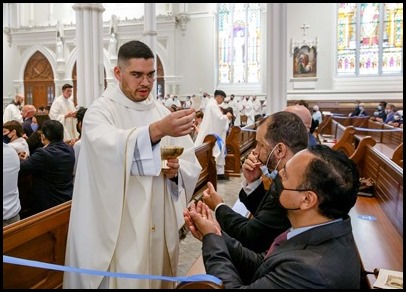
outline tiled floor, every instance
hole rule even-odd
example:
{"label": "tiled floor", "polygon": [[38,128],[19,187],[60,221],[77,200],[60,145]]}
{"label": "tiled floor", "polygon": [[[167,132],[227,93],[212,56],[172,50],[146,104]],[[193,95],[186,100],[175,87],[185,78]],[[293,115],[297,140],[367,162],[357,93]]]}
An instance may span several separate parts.
{"label": "tiled floor", "polygon": [[[195,238],[188,232],[187,236],[181,241],[180,246],[180,254],[178,270],[178,276],[184,276],[198,257],[201,255],[201,242]],[[233,206],[238,197],[238,194],[241,188],[241,182],[243,179],[243,177],[230,177],[230,180],[219,180],[217,183],[217,190],[219,194],[223,196],[224,202],[230,206]]]}

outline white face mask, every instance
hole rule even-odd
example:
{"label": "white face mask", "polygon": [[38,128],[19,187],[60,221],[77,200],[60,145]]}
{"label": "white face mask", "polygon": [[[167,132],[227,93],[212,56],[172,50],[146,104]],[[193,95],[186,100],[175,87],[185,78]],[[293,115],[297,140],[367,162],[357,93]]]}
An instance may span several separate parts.
{"label": "white face mask", "polygon": [[277,146],[275,146],[272,150],[268,156],[266,163],[262,165],[261,166],[260,168],[262,172],[265,176],[273,179],[277,176],[278,172],[278,167],[281,160],[281,158],[278,162],[274,170],[270,173],[269,174],[268,164],[271,157],[271,156],[275,150]]}

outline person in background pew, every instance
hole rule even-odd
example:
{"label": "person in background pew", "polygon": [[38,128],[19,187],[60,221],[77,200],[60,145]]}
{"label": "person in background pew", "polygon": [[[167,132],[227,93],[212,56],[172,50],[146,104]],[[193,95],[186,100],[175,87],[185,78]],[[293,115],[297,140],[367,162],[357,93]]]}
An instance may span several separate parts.
{"label": "person in background pew", "polygon": [[403,128],[403,110],[399,110],[395,113],[393,121],[392,121],[387,124],[394,126],[394,127],[398,127]]}
{"label": "person in background pew", "polygon": [[393,122],[395,117],[396,109],[394,104],[388,104],[386,107],[385,111],[386,115],[386,120],[385,118],[384,123],[388,124],[389,122]]}
{"label": "person in background pew", "polygon": [[20,164],[18,155],[13,147],[3,142],[3,227],[9,224],[19,221],[20,219],[19,213],[21,209],[21,206],[19,196],[19,191],[17,183],[18,181],[18,175],[20,168]]}
{"label": "person in background pew", "polygon": [[[66,249],[65,265],[109,272],[114,272],[171,276],[176,276],[179,256],[179,231],[184,225],[182,210],[191,199],[202,168],[195,154],[195,148],[190,134],[196,109],[180,109],[172,113],[151,94],[156,77],[155,62],[155,54],[145,43],[138,41],[128,41],[119,48],[117,62],[113,71],[118,84],[109,86],[103,94],[87,109],[83,123],[80,151],[80,156],[76,170]],[[134,279],[98,276],[81,273],[64,272],[63,289],[132,288],[174,288],[174,282],[145,279]],[[177,158],[173,157],[167,160],[166,168],[162,169],[161,154],[161,146],[176,146],[183,147],[183,153]]]}
{"label": "person in background pew", "polygon": [[384,122],[386,118],[386,114],[385,111],[387,104],[387,102],[383,101],[381,101],[378,106],[376,110],[374,112],[374,116],[371,117],[370,120],[380,122]]}
{"label": "person in background pew", "polygon": [[320,110],[318,105],[314,105],[313,108],[312,121],[310,131],[310,133],[313,133],[316,128],[322,123],[322,114]]}
{"label": "person in background pew", "polygon": [[33,132],[33,131],[31,127],[32,119],[36,112],[36,110],[35,106],[31,105],[24,105],[21,112],[23,119],[24,120],[22,124],[22,125],[25,135],[23,136],[26,140]]}
{"label": "person in background pew", "polygon": [[356,202],[359,185],[359,175],[356,164],[343,153],[332,149],[325,145],[316,145],[295,154],[275,178],[271,186],[271,194],[282,208],[286,209],[292,227],[275,240],[267,252],[257,253],[244,247],[240,243],[218,228],[209,207],[200,201],[183,212],[187,227],[196,239],[202,240],[202,252],[204,264],[207,273],[220,279],[226,289],[242,288],[249,289],[361,289],[361,264],[352,232],[351,219],[348,214]]}
{"label": "person in background pew", "polygon": [[44,146],[43,148],[39,148],[30,156],[24,158],[20,157],[20,175],[32,175],[32,210],[37,213],[72,199],[73,187],[73,178],[72,174],[75,161],[74,151],[72,147],[68,145],[63,141],[64,135],[64,127],[59,121],[53,120],[45,120],[42,127],[41,141]]}
{"label": "person in background pew", "polygon": [[27,141],[23,138],[24,134],[23,128],[21,123],[15,120],[11,120],[3,124],[3,142],[7,144],[8,144],[14,148],[18,155],[27,156],[25,155],[29,156],[30,152],[29,147]]}
{"label": "person in background pew", "polygon": [[355,116],[359,116],[360,112],[360,105],[361,101],[359,100],[355,101],[356,104],[354,109],[351,113],[350,112],[348,116],[350,117]]}
{"label": "person in background pew", "polygon": [[313,119],[309,110],[307,107],[299,104],[295,104],[295,105],[288,106],[283,109],[283,111],[291,112],[296,114],[300,117],[308,131],[308,146],[312,146],[318,144],[318,143],[315,137],[310,131]]}
{"label": "person in background pew", "polygon": [[294,154],[308,146],[308,138],[307,131],[301,119],[295,114],[281,111],[267,117],[259,123],[256,134],[256,147],[248,156],[241,168],[245,179],[242,183],[242,188],[239,194],[239,199],[247,208],[253,216],[249,219],[232,210],[229,206],[225,205],[221,196],[216,192],[211,184],[203,193],[203,201],[215,212],[215,216],[220,225],[222,230],[232,237],[240,241],[242,245],[257,252],[265,251],[277,235],[290,227],[290,223],[286,215],[286,211],[277,204],[266,186],[268,177],[272,178],[277,171],[283,169],[286,163]]}
{"label": "person in background pew", "polygon": [[37,150],[35,149],[41,148],[45,145],[43,145],[41,139],[42,129],[43,124],[46,120],[50,120],[49,114],[35,114],[32,120],[31,127],[33,131],[33,133],[28,137],[27,142],[31,154],[32,154]]}
{"label": "person in background pew", "polygon": [[362,103],[360,103],[359,106],[359,112],[357,116],[360,117],[369,116],[369,115],[365,110],[365,105]]}

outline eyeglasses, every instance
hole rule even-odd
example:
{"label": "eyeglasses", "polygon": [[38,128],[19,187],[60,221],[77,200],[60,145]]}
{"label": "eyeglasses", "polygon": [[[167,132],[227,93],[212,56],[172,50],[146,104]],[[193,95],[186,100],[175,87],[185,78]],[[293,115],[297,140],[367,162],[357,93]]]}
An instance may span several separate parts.
{"label": "eyeglasses", "polygon": [[[151,72],[147,74],[140,72],[135,72],[133,71],[128,73],[129,74],[135,79],[139,82],[141,82],[146,78],[149,83],[151,83],[155,81],[156,77],[155,72]],[[121,70],[121,68],[120,67],[121,72],[126,73],[125,71]]]}
{"label": "eyeglasses", "polygon": [[140,82],[141,82],[146,78],[149,83],[152,83],[155,79],[156,77],[155,72],[152,72],[147,74],[135,72],[136,73],[132,73],[132,76],[137,80]]}
{"label": "eyeglasses", "polygon": [[281,183],[282,191],[281,189],[281,193],[283,190],[292,191],[302,192],[307,191],[313,191],[310,189],[295,189],[285,188],[283,184],[284,183]]}

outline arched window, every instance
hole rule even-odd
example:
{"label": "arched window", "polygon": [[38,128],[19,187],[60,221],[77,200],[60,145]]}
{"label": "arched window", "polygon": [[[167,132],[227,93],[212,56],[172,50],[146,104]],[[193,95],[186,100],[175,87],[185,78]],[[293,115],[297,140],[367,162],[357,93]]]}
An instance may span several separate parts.
{"label": "arched window", "polygon": [[218,75],[218,80],[220,84],[252,84],[259,83],[260,79],[260,22],[260,3],[244,3],[240,4],[234,3],[220,3],[218,6],[218,62],[219,66]]}
{"label": "arched window", "polygon": [[337,76],[368,76],[397,75],[402,74],[403,62],[403,3],[338,3],[337,48]]}

